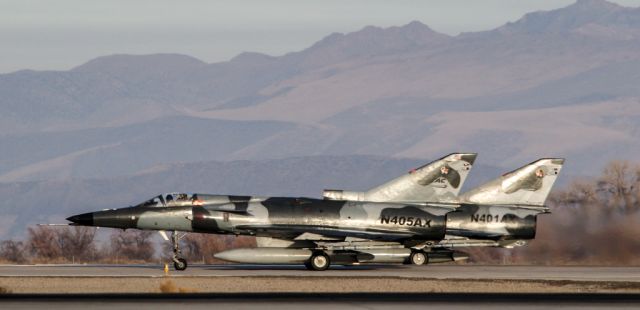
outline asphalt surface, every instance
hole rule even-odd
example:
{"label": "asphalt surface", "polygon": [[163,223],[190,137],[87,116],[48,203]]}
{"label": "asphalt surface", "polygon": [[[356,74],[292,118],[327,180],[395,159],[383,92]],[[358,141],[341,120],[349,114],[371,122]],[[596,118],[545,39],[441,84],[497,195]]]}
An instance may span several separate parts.
{"label": "asphalt surface", "polygon": [[[329,270],[321,272],[309,271],[302,266],[222,264],[218,265],[191,265],[186,271],[176,271],[170,266],[170,276],[211,277],[238,276],[309,277],[392,277],[446,279],[503,279],[526,280],[606,281],[640,282],[640,267],[590,267],[568,266],[557,267],[541,266],[480,266],[458,265],[432,265],[422,266],[400,265],[369,265],[344,267],[336,266]],[[0,276],[59,276],[82,277],[157,277],[164,276],[163,266],[157,265],[0,265]]]}
{"label": "asphalt surface", "polygon": [[101,294],[61,295],[42,295],[0,296],[0,306],[4,309],[112,309],[116,308],[157,309],[173,309],[177,307],[187,307],[191,309],[261,309],[268,307],[276,307],[280,309],[361,309],[492,309],[500,308],[509,309],[547,309],[551,308],[572,309],[637,309],[640,305],[640,294],[485,294],[435,293],[405,294],[401,293],[391,294],[370,293],[350,294],[271,294],[192,294],[154,295],[143,294],[133,295],[105,295]]}
{"label": "asphalt surface", "polygon": [[[229,293],[145,294],[16,294],[0,295],[0,309],[109,309],[118,308],[155,309],[172,309],[185,306],[191,309],[262,309],[266,307],[284,309],[403,309],[547,309],[551,308],[574,309],[640,309],[640,294],[634,293],[613,294],[591,293],[540,293],[534,294],[506,293],[377,293]],[[169,269],[172,277],[273,277],[343,277],[400,278],[459,279],[484,279],[592,281],[603,282],[640,282],[640,267],[595,267],[497,266],[438,265],[416,266],[393,265],[337,266],[323,272],[308,271],[300,266],[278,265],[274,266],[229,264],[219,265],[200,265],[196,264],[181,272]],[[138,277],[164,277],[163,265],[30,265],[26,266],[0,265],[0,277],[113,277],[117,278]]]}

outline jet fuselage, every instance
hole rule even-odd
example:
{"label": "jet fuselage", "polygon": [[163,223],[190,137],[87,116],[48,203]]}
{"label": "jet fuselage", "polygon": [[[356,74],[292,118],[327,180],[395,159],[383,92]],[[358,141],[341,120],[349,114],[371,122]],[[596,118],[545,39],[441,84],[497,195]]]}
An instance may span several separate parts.
{"label": "jet fuselage", "polygon": [[[535,235],[536,216],[540,210],[526,210],[515,207],[464,205],[454,207],[412,203],[386,203],[328,200],[282,197],[237,199],[237,195],[225,202],[215,201],[208,205],[206,199],[189,200],[169,206],[158,204],[143,204],[132,207],[100,211],[73,216],[68,219],[79,225],[95,226],[128,229],[161,230],[243,235],[292,239],[304,233],[339,239],[348,237],[382,241],[393,241],[400,242],[409,240],[438,242],[449,235],[497,240],[502,239],[532,239]],[[199,195],[196,197],[225,197],[229,196]]]}

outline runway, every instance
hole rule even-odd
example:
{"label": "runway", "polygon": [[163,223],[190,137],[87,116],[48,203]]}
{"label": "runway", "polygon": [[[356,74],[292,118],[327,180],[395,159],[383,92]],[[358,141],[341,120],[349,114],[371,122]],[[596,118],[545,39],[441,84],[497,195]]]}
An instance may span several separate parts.
{"label": "runway", "polygon": [[[622,282],[640,282],[640,267],[594,267],[572,266],[487,266],[465,265],[428,265],[424,266],[402,265],[384,265],[336,266],[326,271],[320,272],[308,271],[303,266],[291,265],[260,265],[220,264],[218,265],[193,265],[184,271],[176,271],[171,268],[169,273],[173,277],[375,277],[446,279],[471,280],[536,280]],[[163,265],[0,265],[0,277],[42,276],[48,277],[164,277]]]}
{"label": "runway", "polygon": [[324,272],[310,271],[301,266],[224,264],[214,265],[200,265],[194,264],[185,271],[176,271],[170,268],[166,274],[162,265],[0,265],[0,288],[12,293],[33,294],[79,293],[85,294],[100,293],[156,293],[165,292],[232,293],[342,293],[387,292],[410,293],[429,292],[452,293],[497,293],[501,292],[520,293],[573,293],[588,292],[611,293],[640,293],[640,267],[578,267],[508,266],[438,265],[417,266],[409,265],[391,265],[337,266]]}
{"label": "runway", "polygon": [[166,276],[161,265],[32,265],[26,266],[0,265],[0,289],[9,294],[0,294],[0,308],[95,309],[112,309],[116,307],[147,309],[166,309],[187,306],[191,309],[217,308],[222,309],[262,309],[266,306],[282,309],[324,309],[329,308],[352,309],[430,309],[493,309],[497,307],[525,309],[543,309],[560,306],[564,309],[637,309],[640,305],[640,267],[581,267],[440,265],[415,266],[395,265],[336,266],[325,272],[309,271],[300,266],[274,266],[229,264],[201,265],[196,264],[181,272],[171,269]]}

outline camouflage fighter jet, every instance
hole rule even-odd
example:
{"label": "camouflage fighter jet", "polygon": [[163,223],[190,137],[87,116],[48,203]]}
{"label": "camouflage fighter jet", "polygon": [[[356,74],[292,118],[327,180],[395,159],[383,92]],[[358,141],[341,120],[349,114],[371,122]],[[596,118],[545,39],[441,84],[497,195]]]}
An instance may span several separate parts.
{"label": "camouflage fighter jet", "polygon": [[525,245],[528,240],[535,239],[537,215],[550,213],[549,208],[544,204],[564,164],[564,159],[556,158],[543,158],[503,175],[496,179],[467,192],[460,196],[455,211],[447,214],[446,238],[432,247],[450,249],[456,247],[481,246],[488,246],[509,248]]}
{"label": "camouflage fighter jet", "polygon": [[515,246],[519,241],[532,238],[531,228],[535,233],[535,215],[548,212],[543,203],[562,165],[562,159],[541,160],[519,169],[462,196],[457,196],[475,160],[476,154],[458,154],[450,155],[419,168],[366,192],[352,192],[336,190],[325,190],[323,199],[296,197],[267,197],[233,196],[176,193],[161,195],[133,207],[81,214],[67,218],[75,225],[158,230],[168,239],[164,231],[172,231],[173,254],[174,267],[178,270],[185,270],[188,262],[180,256],[178,231],[257,236],[257,248],[235,249],[217,253],[216,258],[235,262],[269,264],[304,264],[309,270],[326,270],[332,264],[389,263],[410,263],[419,265],[429,262],[442,262],[467,258],[466,254],[451,249],[460,246]]}

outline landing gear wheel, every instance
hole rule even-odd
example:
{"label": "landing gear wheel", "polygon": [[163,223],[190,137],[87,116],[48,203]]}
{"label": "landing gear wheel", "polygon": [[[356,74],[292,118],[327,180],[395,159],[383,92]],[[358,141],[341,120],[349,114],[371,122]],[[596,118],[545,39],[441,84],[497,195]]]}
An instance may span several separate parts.
{"label": "landing gear wheel", "polygon": [[188,265],[186,260],[183,258],[178,258],[174,260],[174,268],[177,270],[181,271],[186,269]]}
{"label": "landing gear wheel", "polygon": [[310,258],[310,259],[305,265],[308,269],[318,271],[323,271],[328,269],[330,265],[330,259],[326,254],[322,252],[317,252],[319,253],[314,253]]}
{"label": "landing gear wheel", "polygon": [[422,265],[426,263],[427,261],[427,257],[424,252],[412,252],[412,253],[409,258],[410,263],[414,265]]}

